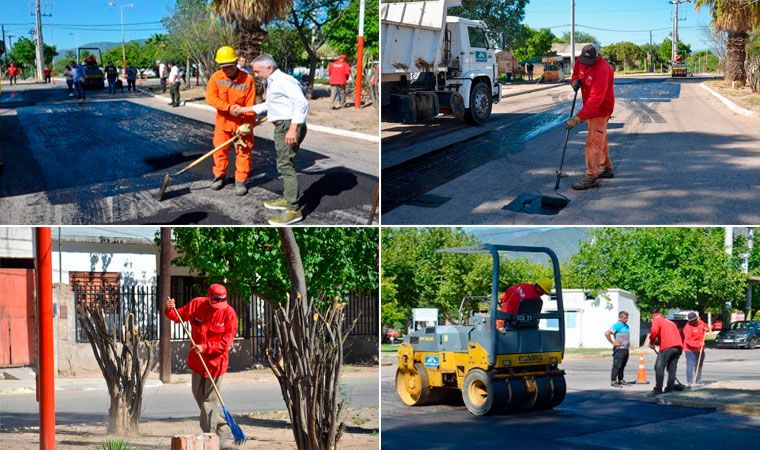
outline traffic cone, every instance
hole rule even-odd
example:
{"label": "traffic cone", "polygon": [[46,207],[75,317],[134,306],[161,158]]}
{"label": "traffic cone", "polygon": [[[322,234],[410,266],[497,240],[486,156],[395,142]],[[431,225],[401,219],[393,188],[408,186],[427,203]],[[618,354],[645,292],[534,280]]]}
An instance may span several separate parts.
{"label": "traffic cone", "polygon": [[649,384],[646,373],[645,364],[644,354],[642,353],[641,352],[640,357],[636,384]]}

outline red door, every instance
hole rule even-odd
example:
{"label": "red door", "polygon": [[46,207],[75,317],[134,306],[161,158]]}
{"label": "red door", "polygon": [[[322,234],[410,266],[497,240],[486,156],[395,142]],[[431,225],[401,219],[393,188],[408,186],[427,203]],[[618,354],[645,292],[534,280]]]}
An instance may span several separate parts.
{"label": "red door", "polygon": [[33,269],[13,268],[0,268],[0,367],[25,366],[33,364],[34,346],[34,273]]}

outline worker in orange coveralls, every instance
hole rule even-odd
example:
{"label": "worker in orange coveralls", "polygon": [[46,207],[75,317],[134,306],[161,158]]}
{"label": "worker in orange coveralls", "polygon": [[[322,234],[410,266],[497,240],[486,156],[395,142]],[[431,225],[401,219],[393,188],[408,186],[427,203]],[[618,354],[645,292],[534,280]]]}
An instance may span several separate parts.
{"label": "worker in orange coveralls", "polygon": [[[221,67],[209,79],[206,91],[206,102],[217,110],[213,142],[215,148],[232,138],[242,124],[253,124],[256,114],[251,112],[244,113],[241,107],[251,107],[255,102],[255,85],[253,76],[238,68],[238,56],[233,48],[228,46],[224,46],[217,49],[215,61]],[[248,190],[246,184],[251,165],[251,154],[253,146],[253,135],[250,131],[232,143],[236,152],[235,168],[235,193],[242,196],[246,194]],[[224,187],[228,164],[228,148],[223,148],[213,154],[214,161],[212,189],[219,190]]]}
{"label": "worker in orange coveralls", "polygon": [[193,395],[200,409],[200,427],[204,433],[214,433],[218,435],[222,444],[232,435],[230,429],[224,417],[220,400],[214,391],[202,362],[202,357],[218,388],[229,365],[229,351],[232,346],[237,329],[237,315],[233,307],[227,303],[227,288],[220,284],[213,284],[209,287],[207,296],[193,298],[190,302],[175,311],[176,304],[173,298],[167,297],[163,314],[173,322],[179,322],[179,316],[190,325],[194,345],[189,351],[187,364],[192,373],[191,385]]}

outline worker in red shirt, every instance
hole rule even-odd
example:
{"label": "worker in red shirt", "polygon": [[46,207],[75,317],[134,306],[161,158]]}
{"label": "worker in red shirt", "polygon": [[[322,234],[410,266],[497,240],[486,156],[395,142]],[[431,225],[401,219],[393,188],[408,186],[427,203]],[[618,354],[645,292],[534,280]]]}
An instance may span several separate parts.
{"label": "worker in red shirt", "polygon": [[43,70],[44,80],[45,83],[50,83],[51,81],[52,70],[49,66],[45,66]]}
{"label": "worker in red shirt", "polygon": [[[550,292],[553,286],[553,280],[550,278],[542,278],[533,283],[522,283],[511,286],[499,297],[500,305],[500,311],[507,314],[517,314],[520,304],[524,301],[538,300],[542,296]],[[505,331],[505,320],[498,319],[496,325],[501,332]],[[516,318],[513,318],[509,321],[514,324]]]}
{"label": "worker in red shirt", "polygon": [[659,344],[659,351],[655,365],[655,372],[656,384],[653,390],[649,395],[654,396],[659,395],[663,393],[663,389],[664,373],[667,368],[668,376],[667,384],[664,390],[665,393],[672,391],[674,387],[677,369],[677,364],[682,352],[683,346],[681,335],[676,324],[662,316],[658,311],[653,314],[649,339],[651,348],[655,349],[655,345]]}
{"label": "worker in red shirt", "polygon": [[[701,320],[696,312],[693,311],[688,313],[688,323],[683,327],[684,345],[684,349],[687,365],[686,373],[687,381],[687,386],[691,387],[693,381],[698,384],[701,380],[702,368],[705,356],[704,351],[705,335],[708,330],[707,324]],[[693,376],[696,367],[696,377]]]}
{"label": "worker in red shirt", "polygon": [[[214,391],[201,361],[202,357],[218,388],[228,368],[229,360],[228,352],[232,346],[237,329],[237,316],[235,311],[227,302],[227,289],[222,284],[213,284],[209,287],[207,296],[193,298],[190,302],[177,310],[179,316],[191,326],[192,338],[196,345],[189,350],[187,366],[192,370],[192,393],[200,409],[200,427],[204,433],[216,433],[223,444],[231,435],[231,431],[223,415],[220,400]],[[164,315],[175,323],[180,321],[174,309],[176,305],[174,298],[167,297],[165,304]]]}
{"label": "worker in red shirt", "polygon": [[331,88],[332,105],[332,109],[340,109],[345,102],[346,90],[346,86],[351,74],[351,70],[349,65],[346,61],[346,55],[340,55],[337,60],[331,63],[328,67],[327,71],[329,78],[329,84]]}
{"label": "worker in red shirt", "polygon": [[20,69],[14,64],[16,63],[11,63],[7,70],[6,71],[8,75],[10,81],[10,85],[17,84],[17,77],[20,73]]}
{"label": "worker in red shirt", "polygon": [[603,56],[599,55],[599,44],[589,44],[584,46],[580,55],[576,60],[571,79],[571,85],[576,92],[580,89],[582,94],[583,106],[576,116],[569,119],[566,123],[566,128],[571,129],[586,120],[588,124],[588,132],[585,147],[586,170],[584,179],[570,186],[576,190],[584,190],[597,185],[598,178],[613,178],[612,164],[609,157],[609,148],[607,132],[607,124],[613,111],[615,103],[614,92],[614,76],[613,69]]}

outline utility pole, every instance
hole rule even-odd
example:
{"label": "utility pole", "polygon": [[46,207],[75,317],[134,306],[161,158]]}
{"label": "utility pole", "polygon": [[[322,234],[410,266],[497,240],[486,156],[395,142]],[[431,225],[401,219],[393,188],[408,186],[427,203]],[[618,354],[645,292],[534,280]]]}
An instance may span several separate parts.
{"label": "utility pole", "polygon": [[674,62],[678,53],[678,46],[679,38],[678,33],[679,11],[679,3],[686,3],[692,0],[670,0],[672,4],[674,4],[673,28],[672,35],[672,44],[671,59],[671,63]]}
{"label": "utility pole", "polygon": [[42,26],[41,0],[36,0],[36,9],[35,13],[36,21],[36,29],[35,33],[36,39],[36,55],[37,77],[38,82],[43,80],[43,66],[44,62]]}
{"label": "utility pole", "polygon": [[570,0],[571,16],[570,42],[571,50],[570,54],[571,64],[570,72],[572,73],[575,63],[575,0]]}
{"label": "utility pole", "polygon": [[361,100],[363,88],[363,74],[364,34],[365,0],[360,0],[359,28],[357,42],[357,56],[355,86],[355,108],[361,108]]}
{"label": "utility pole", "polygon": [[649,54],[651,71],[653,74],[655,70],[654,61],[654,54],[653,45],[652,30],[649,31],[650,56]]}
{"label": "utility pole", "polygon": [[169,319],[162,313],[163,309],[163,303],[167,297],[171,297],[171,264],[172,256],[171,227],[163,227],[160,229],[161,241],[160,246],[159,291],[157,297],[157,307],[161,319],[160,324],[161,326],[159,338],[160,343],[159,350],[160,355],[159,364],[160,379],[163,383],[167,384],[171,382],[171,328]]}

